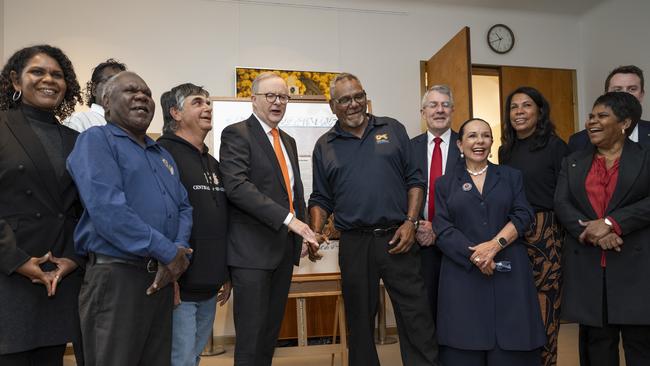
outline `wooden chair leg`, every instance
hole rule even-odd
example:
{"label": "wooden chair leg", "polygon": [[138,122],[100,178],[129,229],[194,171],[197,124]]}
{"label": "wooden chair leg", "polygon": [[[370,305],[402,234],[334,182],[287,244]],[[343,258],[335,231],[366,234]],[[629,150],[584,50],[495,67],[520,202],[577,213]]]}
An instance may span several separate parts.
{"label": "wooden chair leg", "polygon": [[298,346],[307,346],[307,324],[306,307],[305,298],[296,298],[297,310],[297,314]]}
{"label": "wooden chair leg", "polygon": [[[336,344],[336,337],[338,330],[338,325],[339,311],[339,306],[340,296],[337,296],[337,298],[335,308],[335,315],[333,327],[332,345]],[[334,366],[335,356],[334,352],[333,354],[332,352],[331,359],[331,366]]]}
{"label": "wooden chair leg", "polygon": [[342,350],[341,355],[342,362],[342,366],[348,366],[348,354],[347,335],[346,320],[346,316],[344,306],[344,301],[341,294],[338,300],[340,314],[339,318],[340,336],[340,341]]}

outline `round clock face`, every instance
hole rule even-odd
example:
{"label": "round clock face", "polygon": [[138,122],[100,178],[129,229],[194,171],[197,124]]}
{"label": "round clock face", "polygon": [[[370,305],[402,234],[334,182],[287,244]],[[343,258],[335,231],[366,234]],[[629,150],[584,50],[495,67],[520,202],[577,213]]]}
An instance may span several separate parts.
{"label": "round clock face", "polygon": [[515,42],[515,38],[513,33],[511,29],[505,25],[501,24],[496,24],[490,28],[487,34],[487,41],[488,45],[493,51],[497,53],[504,54],[510,51],[513,47]]}

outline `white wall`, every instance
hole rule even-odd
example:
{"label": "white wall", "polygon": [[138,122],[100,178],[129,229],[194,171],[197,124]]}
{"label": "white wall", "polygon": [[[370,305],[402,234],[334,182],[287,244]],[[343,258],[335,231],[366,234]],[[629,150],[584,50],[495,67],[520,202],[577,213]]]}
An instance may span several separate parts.
{"label": "white wall", "polygon": [[[583,99],[580,125],[584,125],[585,118],[591,109],[592,102],[604,92],[604,81],[610,71],[620,65],[634,64],[644,70],[646,82],[650,79],[650,47],[648,47],[648,37],[650,33],[650,24],[648,20],[650,13],[650,3],[646,0],[609,0],[583,16],[580,23],[580,38],[581,60],[583,75],[582,93]],[[643,103],[644,115],[646,120],[650,118],[650,97],[645,97]]]}
{"label": "white wall", "polygon": [[[462,27],[468,25],[472,30],[471,48],[474,63],[579,68],[579,36],[577,18],[570,16],[432,5],[420,2],[375,0],[329,1],[327,7],[315,5],[324,2],[293,0],[294,6],[240,4],[231,1],[181,0],[139,1],[114,0],[108,7],[104,1],[64,0],[53,2],[23,0],[5,2],[5,56],[28,44],[46,42],[62,47],[74,63],[81,82],[86,83],[95,64],[109,57],[119,58],[147,81],[157,99],[162,92],[179,83],[189,81],[205,85],[215,96],[234,96],[235,66],[248,66],[327,71],[349,71],[359,75],[372,101],[375,114],[394,116],[403,122],[412,136],[419,132],[419,61],[427,59]],[[501,56],[489,51],[485,43],[485,32],[493,23],[505,23],[511,26],[517,37],[515,48],[509,55]],[[158,111],[151,128],[154,133],[161,130],[162,120]],[[25,21],[49,26],[24,27]]]}
{"label": "white wall", "polygon": [[2,14],[2,16],[0,16],[0,63],[1,61],[4,66],[4,34],[5,36],[4,27],[4,16],[5,12],[4,5],[4,0],[0,0],[0,14]]}

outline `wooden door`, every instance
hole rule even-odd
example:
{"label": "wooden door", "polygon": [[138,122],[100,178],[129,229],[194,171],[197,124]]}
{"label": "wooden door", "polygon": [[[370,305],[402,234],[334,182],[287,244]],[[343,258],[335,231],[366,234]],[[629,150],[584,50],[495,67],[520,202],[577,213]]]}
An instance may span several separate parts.
{"label": "wooden door", "polygon": [[508,95],[517,88],[521,86],[530,86],[539,90],[548,101],[551,107],[551,119],[556,127],[556,132],[563,140],[568,141],[569,136],[575,132],[578,126],[577,109],[576,78],[576,74],[575,70],[565,69],[557,69],[529,67],[502,66],[500,79],[501,95],[501,103],[502,109]]}
{"label": "wooden door", "polygon": [[[421,67],[422,73],[422,96],[426,90],[430,86],[438,84],[447,84],[451,88],[454,99],[455,110],[452,119],[452,129],[457,131],[460,124],[472,116],[471,70],[470,41],[470,31],[469,27],[465,27],[458,33],[427,61],[423,62]],[[426,130],[426,125],[423,123],[423,130]]]}

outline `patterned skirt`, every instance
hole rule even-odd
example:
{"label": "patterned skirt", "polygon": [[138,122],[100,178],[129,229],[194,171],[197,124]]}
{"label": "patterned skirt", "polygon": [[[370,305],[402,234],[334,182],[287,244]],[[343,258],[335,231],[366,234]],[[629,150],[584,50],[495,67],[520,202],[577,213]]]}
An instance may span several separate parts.
{"label": "patterned skirt", "polygon": [[547,342],[542,351],[542,366],[554,366],[557,362],[557,342],[560,324],[561,278],[561,251],[564,233],[552,211],[536,212],[535,221],[531,230],[525,234],[525,243],[531,263],[543,320],[547,336]]}

